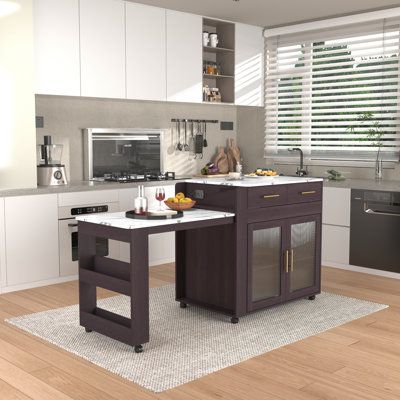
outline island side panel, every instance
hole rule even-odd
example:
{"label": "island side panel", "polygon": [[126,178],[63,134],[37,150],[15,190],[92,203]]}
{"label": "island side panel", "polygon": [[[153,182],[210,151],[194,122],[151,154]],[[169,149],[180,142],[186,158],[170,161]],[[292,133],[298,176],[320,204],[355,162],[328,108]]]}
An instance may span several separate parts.
{"label": "island side panel", "polygon": [[[236,261],[235,239],[236,235],[236,223],[231,225],[197,229],[180,232],[176,234],[176,297],[178,301],[196,304],[214,310],[223,312],[230,315],[235,315],[236,285],[235,273]],[[231,212],[235,212],[237,190],[234,188],[199,184],[181,183],[176,185],[176,192],[181,191],[198,202],[195,207]]]}

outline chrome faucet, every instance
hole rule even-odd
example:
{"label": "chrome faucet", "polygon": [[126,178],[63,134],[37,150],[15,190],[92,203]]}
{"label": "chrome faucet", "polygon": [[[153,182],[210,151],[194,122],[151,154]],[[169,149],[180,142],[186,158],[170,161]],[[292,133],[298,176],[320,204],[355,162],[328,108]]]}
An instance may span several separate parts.
{"label": "chrome faucet", "polygon": [[304,168],[304,158],[303,151],[299,148],[289,148],[288,151],[291,152],[299,152],[300,154],[300,165],[301,166],[297,167],[296,175],[300,176],[300,177],[308,175],[308,173],[307,168]]}

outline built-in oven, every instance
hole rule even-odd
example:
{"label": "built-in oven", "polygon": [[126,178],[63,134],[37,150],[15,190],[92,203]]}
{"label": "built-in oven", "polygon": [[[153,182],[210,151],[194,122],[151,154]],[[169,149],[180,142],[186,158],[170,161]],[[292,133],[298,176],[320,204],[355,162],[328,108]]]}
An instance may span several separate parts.
{"label": "built-in oven", "polygon": [[[59,207],[59,232],[60,276],[64,277],[78,274],[78,224],[74,217],[79,215],[88,214],[108,212],[118,212],[118,203],[108,203],[106,204],[99,204]],[[99,237],[96,240],[96,253],[101,256],[108,256],[117,259],[119,258],[119,246],[118,242]]]}
{"label": "built-in oven", "polygon": [[114,129],[88,128],[83,130],[84,146],[84,178],[87,180],[98,180],[106,178],[110,176],[121,175],[125,176],[136,175],[140,176],[164,173],[163,160],[163,146],[164,134],[163,130],[151,129]]}

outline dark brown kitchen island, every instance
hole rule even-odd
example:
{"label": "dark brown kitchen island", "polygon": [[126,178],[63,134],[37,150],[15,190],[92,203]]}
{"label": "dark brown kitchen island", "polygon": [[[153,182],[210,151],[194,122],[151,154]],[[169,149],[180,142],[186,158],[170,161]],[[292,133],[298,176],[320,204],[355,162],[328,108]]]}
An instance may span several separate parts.
{"label": "dark brown kitchen island", "polygon": [[191,303],[230,315],[233,323],[238,322],[238,318],[249,313],[277,304],[300,298],[308,298],[312,300],[320,293],[322,194],[322,179],[281,177],[274,178],[254,178],[250,180],[230,183],[224,180],[211,178],[193,180],[177,184],[175,188],[197,201],[197,206],[201,208],[235,213],[235,225],[215,227],[176,233],[176,298],[182,303]]}
{"label": "dark brown kitchen island", "polygon": [[[142,344],[149,341],[148,234],[170,231],[176,231],[176,299],[184,309],[189,303],[229,315],[232,323],[237,323],[240,316],[281,303],[300,298],[314,299],[320,291],[321,249],[322,179],[278,177],[233,182],[222,180],[192,180],[176,184],[176,191],[181,191],[197,201],[196,209],[187,212],[182,220],[163,221],[151,226],[145,224],[141,226],[124,217],[124,213],[96,215],[78,217],[79,229],[80,324],[88,331],[93,330],[133,346],[137,352],[142,351]],[[131,297],[131,319],[126,318],[98,308],[96,304],[96,286],[122,293]],[[130,243],[132,260],[128,263],[96,256],[95,241],[97,236]]]}

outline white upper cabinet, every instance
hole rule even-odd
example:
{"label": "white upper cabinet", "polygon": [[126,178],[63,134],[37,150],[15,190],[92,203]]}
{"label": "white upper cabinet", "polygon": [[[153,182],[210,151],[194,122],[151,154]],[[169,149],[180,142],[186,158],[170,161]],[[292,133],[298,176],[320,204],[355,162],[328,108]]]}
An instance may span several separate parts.
{"label": "white upper cabinet", "polygon": [[264,41],[261,27],[242,24],[236,24],[235,41],[235,105],[258,106],[263,106],[263,53]]}
{"label": "white upper cabinet", "polygon": [[126,98],[125,67],[125,3],[119,0],[80,0],[80,25],[81,69],[81,96],[112,98]]}
{"label": "white upper cabinet", "polygon": [[202,18],[201,16],[174,11],[166,10],[167,20],[167,98],[170,101],[185,102],[202,102]]}
{"label": "white upper cabinet", "polygon": [[126,2],[126,54],[127,76],[127,99],[153,100],[166,101],[166,96],[166,13],[165,9],[142,5],[134,3]]}
{"label": "white upper cabinet", "polygon": [[38,94],[46,94],[80,96],[79,23],[79,5],[78,0],[36,0],[33,3],[34,25],[35,67],[35,92]]}

